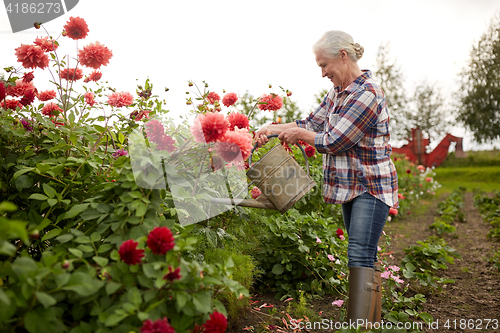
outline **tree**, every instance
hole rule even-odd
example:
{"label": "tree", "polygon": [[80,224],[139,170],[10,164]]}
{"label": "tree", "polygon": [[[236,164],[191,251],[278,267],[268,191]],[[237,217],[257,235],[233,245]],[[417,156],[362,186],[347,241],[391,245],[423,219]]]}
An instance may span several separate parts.
{"label": "tree", "polygon": [[389,109],[390,115],[391,134],[397,139],[403,139],[408,137],[411,132],[411,126],[406,120],[408,117],[408,113],[406,92],[403,85],[404,77],[401,68],[394,59],[389,56],[390,48],[390,44],[388,42],[380,44],[377,54],[374,74],[374,78],[384,91]]}
{"label": "tree", "polygon": [[500,12],[498,12],[491,22],[487,30],[481,37],[476,46],[472,47],[468,64],[460,74],[462,80],[459,95],[461,104],[458,111],[459,115],[458,120],[462,122],[473,134],[475,139],[480,142],[492,141],[496,139],[500,138]]}
{"label": "tree", "polygon": [[430,142],[436,139],[446,133],[449,124],[446,119],[447,113],[447,109],[444,103],[444,99],[439,88],[438,89],[437,84],[430,84],[426,82],[423,82],[415,88],[414,94],[411,100],[410,107],[405,114],[409,128],[419,128],[428,138]]}

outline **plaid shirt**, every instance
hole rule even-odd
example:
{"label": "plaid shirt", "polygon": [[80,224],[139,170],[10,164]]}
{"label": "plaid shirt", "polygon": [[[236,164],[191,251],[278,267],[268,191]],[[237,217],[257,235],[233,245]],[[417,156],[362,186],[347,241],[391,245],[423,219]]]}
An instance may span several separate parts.
{"label": "plaid shirt", "polygon": [[344,91],[340,91],[340,87],[332,88],[319,107],[304,120],[295,120],[298,126],[317,133],[315,137],[315,147],[317,151],[323,154],[324,200],[328,203],[342,203],[347,202],[366,192],[368,192],[391,207],[398,207],[398,182],[396,169],[390,157],[392,150],[389,131],[389,115],[386,100],[382,90],[373,80],[371,71],[363,71],[363,74],[350,84]]}

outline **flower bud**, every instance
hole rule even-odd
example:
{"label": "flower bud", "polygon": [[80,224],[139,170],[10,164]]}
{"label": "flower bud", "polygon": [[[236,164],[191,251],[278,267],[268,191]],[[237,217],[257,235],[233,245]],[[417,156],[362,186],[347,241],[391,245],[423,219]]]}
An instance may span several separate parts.
{"label": "flower bud", "polygon": [[192,87],[194,85],[192,84],[194,83],[190,82],[189,81],[188,86]]}
{"label": "flower bud", "polygon": [[13,123],[15,125],[17,125],[19,123],[19,119],[18,118],[14,118]]}
{"label": "flower bud", "polygon": [[30,238],[35,240],[39,239],[39,231],[40,230],[36,229],[32,231],[29,235]]}
{"label": "flower bud", "polygon": [[64,269],[68,269],[70,265],[69,261],[68,260],[64,260],[62,264],[62,268]]}
{"label": "flower bud", "polygon": [[34,26],[36,29],[40,29],[42,23],[40,22],[36,22],[35,21]]}

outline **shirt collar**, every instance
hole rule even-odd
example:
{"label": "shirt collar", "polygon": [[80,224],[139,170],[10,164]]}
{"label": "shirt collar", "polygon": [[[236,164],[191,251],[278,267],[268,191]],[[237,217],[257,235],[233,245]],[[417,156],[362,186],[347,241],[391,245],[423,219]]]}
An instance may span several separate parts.
{"label": "shirt collar", "polygon": [[[362,70],[362,74],[355,79],[343,92],[350,93],[356,90],[362,85],[363,85],[366,80],[372,77],[372,72],[369,70]],[[337,94],[341,93],[340,88],[341,90],[341,86],[337,86],[336,85],[335,90]]]}

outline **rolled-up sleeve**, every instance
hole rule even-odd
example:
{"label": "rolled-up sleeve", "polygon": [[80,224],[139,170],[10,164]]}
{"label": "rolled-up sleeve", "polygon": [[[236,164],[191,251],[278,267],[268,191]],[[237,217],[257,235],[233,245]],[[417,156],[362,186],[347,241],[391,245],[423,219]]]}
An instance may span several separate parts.
{"label": "rolled-up sleeve", "polygon": [[324,122],[326,121],[326,117],[328,113],[328,109],[332,102],[332,93],[334,94],[333,88],[327,95],[322,102],[315,111],[311,112],[308,117],[303,120],[297,120],[295,121],[298,127],[307,129],[307,130],[315,132],[320,132],[324,130]]}
{"label": "rolled-up sleeve", "polygon": [[338,154],[347,151],[360,141],[363,136],[377,123],[378,115],[378,106],[376,96],[371,92],[365,90],[354,96],[339,110],[337,121],[326,131],[317,133],[315,137],[315,147],[319,153],[328,154]]}

